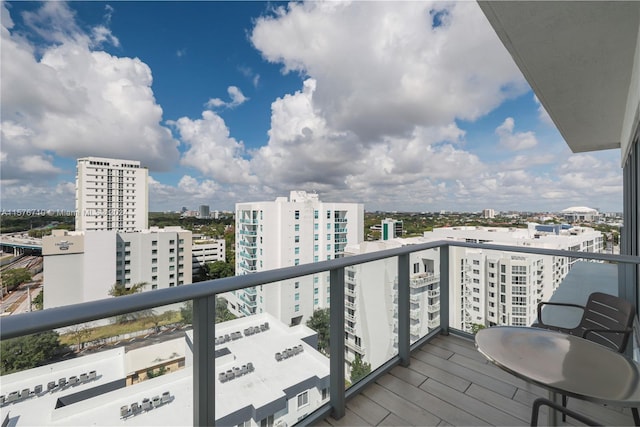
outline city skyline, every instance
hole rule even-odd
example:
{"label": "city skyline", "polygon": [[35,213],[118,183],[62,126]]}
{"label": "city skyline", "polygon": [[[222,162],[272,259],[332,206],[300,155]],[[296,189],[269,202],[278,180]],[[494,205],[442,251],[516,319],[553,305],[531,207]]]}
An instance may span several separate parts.
{"label": "city skyline", "polygon": [[571,154],[475,2],[432,3],[426,2],[281,3],[245,2],[146,3],[106,2],[2,3],[2,209],[74,209],[76,159],[85,155],[136,160],[149,168],[149,207],[151,211],[175,210],[182,206],[210,205],[214,210],[232,210],[235,203],[273,199],[295,189],[316,191],[328,202],[347,200],[365,204],[366,211],[478,211],[489,206],[497,210],[558,211],[570,206],[591,206],[607,211],[622,211],[622,179],[619,150]]}

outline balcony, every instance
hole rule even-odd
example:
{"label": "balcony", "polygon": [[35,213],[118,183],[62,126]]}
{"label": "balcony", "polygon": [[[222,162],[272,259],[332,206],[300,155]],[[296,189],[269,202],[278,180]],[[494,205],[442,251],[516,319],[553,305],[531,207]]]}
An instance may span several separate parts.
{"label": "balcony", "polygon": [[255,225],[258,224],[258,220],[256,219],[245,218],[241,218],[237,221],[241,224]]}
{"label": "balcony", "polygon": [[[448,335],[439,335],[411,353],[411,363],[408,367],[396,366],[390,372],[367,385],[359,394],[346,403],[345,416],[339,420],[329,417],[315,424],[321,426],[331,425],[338,426],[433,426],[437,425],[470,426],[490,425],[497,426],[519,426],[528,425],[531,414],[531,405],[536,398],[548,396],[546,390],[522,381],[491,364],[477,351],[471,338]],[[569,399],[567,407],[597,420],[606,425],[634,425],[629,410],[620,411],[612,407],[605,407],[575,399]]]}
{"label": "balcony", "polygon": [[[275,282],[329,272],[331,301],[330,316],[331,346],[328,385],[330,401],[321,403],[301,420],[302,424],[372,425],[380,423],[402,425],[434,425],[439,423],[455,425],[522,425],[528,421],[531,402],[542,390],[522,382],[488,363],[474,349],[470,335],[449,326],[450,314],[459,311],[458,298],[450,298],[454,290],[449,283],[449,252],[457,247],[560,256],[577,256],[572,252],[534,248],[442,241],[418,245],[413,245],[350,257],[216,280],[121,297],[5,317],[0,332],[2,340],[143,310],[151,310],[169,304],[193,301],[192,364],[187,369],[145,382],[144,387],[151,387],[174,378],[180,378],[169,390],[181,394],[168,405],[173,405],[170,412],[181,416],[179,423],[165,410],[166,418],[150,418],[154,410],[137,416],[140,423],[150,422],[156,425],[213,425],[217,411],[224,410],[231,403],[215,392],[250,378],[251,373],[223,385],[215,368],[225,356],[210,344],[217,337],[216,330],[224,326],[214,323],[216,296],[223,293],[270,285]],[[355,333],[346,323],[346,272],[349,267],[389,259],[397,259],[398,319],[387,327],[394,330],[388,343],[396,352],[372,370],[365,378],[345,390],[345,347],[354,347],[344,342],[345,332]],[[424,318],[429,309],[410,310],[411,279],[409,253],[438,248],[439,268],[440,315],[430,320]],[[583,263],[588,266],[582,272],[579,263],[566,279],[568,289],[573,282],[579,286],[571,292],[588,291],[609,285],[608,292],[617,292],[617,277],[612,279],[613,264]],[[136,386],[113,390],[107,403],[93,404],[89,398],[78,406],[86,416],[113,424],[113,417],[131,398]],[[629,424],[629,413],[584,403],[577,399],[569,399],[570,405],[606,424]],[[3,413],[13,417],[37,411],[39,397],[30,397],[18,403],[4,404]],[[589,253],[578,255],[586,259],[607,261],[636,266],[640,264],[638,257]],[[420,336],[420,327],[409,320],[419,313],[430,330],[426,336]],[[305,364],[296,364],[296,354],[286,361],[291,372],[299,372]],[[239,310],[248,315],[255,314],[253,307],[239,306]],[[246,332],[239,342],[251,342]],[[73,364],[82,363],[82,357],[75,357]],[[433,274],[421,280],[435,280]],[[358,316],[360,322],[365,322],[367,317]],[[261,348],[255,347],[256,359]],[[366,329],[368,325],[362,323],[359,328]],[[363,341],[363,348],[372,348]]]}
{"label": "balcony", "polygon": [[257,236],[257,231],[255,230],[246,230],[242,229],[237,232],[241,235],[250,236],[254,237]]}

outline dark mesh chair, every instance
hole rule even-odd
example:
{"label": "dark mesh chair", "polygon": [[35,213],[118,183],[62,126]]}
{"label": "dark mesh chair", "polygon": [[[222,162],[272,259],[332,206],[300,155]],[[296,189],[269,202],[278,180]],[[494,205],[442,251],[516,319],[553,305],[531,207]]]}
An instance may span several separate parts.
{"label": "dark mesh chair", "polygon": [[[624,352],[631,334],[635,310],[632,304],[619,297],[594,291],[589,297],[585,306],[570,303],[544,302],[539,303],[537,309],[537,322],[532,326],[554,330],[581,337],[608,347],[620,353]],[[562,306],[582,309],[583,313],[579,324],[573,328],[564,328],[544,323],[542,319],[542,310],[543,306]]]}
{"label": "dark mesh chair", "polygon": [[[619,353],[625,352],[632,330],[632,326],[636,310],[632,304],[619,297],[599,292],[594,292],[589,297],[585,306],[570,303],[548,302],[540,302],[537,307],[537,322],[531,326],[549,329],[581,337],[605,346]],[[544,323],[542,319],[542,310],[543,306],[561,306],[578,308],[582,310],[582,317],[578,325],[573,328],[565,328]],[[639,421],[638,413],[636,408],[631,408],[637,425]],[[562,399],[563,408],[567,403],[567,397],[563,394]],[[564,412],[562,421],[567,421]]]}

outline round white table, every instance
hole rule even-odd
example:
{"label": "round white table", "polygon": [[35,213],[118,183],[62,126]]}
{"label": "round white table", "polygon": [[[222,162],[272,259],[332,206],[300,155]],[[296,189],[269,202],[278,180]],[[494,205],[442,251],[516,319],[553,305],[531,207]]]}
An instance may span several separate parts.
{"label": "round white table", "polygon": [[[476,334],[475,341],[478,351],[497,366],[524,380],[542,386],[550,391],[550,401],[557,402],[557,393],[589,401],[617,406],[636,408],[640,405],[640,366],[626,357],[603,346],[579,337],[539,328],[501,326],[483,329]],[[550,410],[549,425],[557,425],[557,411]]]}

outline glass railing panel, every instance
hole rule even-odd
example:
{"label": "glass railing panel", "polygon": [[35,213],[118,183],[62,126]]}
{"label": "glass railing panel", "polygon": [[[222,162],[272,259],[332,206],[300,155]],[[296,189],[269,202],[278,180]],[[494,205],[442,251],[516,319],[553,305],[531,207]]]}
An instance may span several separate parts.
{"label": "glass railing panel", "polygon": [[398,311],[404,309],[398,305],[396,284],[398,273],[398,257],[391,257],[381,260],[352,266],[345,269],[345,371],[347,384],[354,384],[398,354]]}
{"label": "glass railing panel", "polygon": [[[167,407],[176,408],[175,401],[190,402],[192,398],[192,372],[189,368],[188,315],[179,304],[151,309],[6,340],[0,344],[2,355],[2,375],[0,386],[3,418],[11,425],[39,425],[60,424],[89,425],[98,420],[106,425],[116,425],[133,416],[148,425],[185,425],[184,411],[173,411]],[[192,414],[188,413],[187,423],[191,422]]]}
{"label": "glass railing panel", "polygon": [[[228,310],[238,318],[216,324],[215,394],[216,425],[292,425],[329,401],[329,273],[327,272],[243,289],[223,295],[228,301]],[[248,304],[249,298],[253,298],[252,304]]]}

